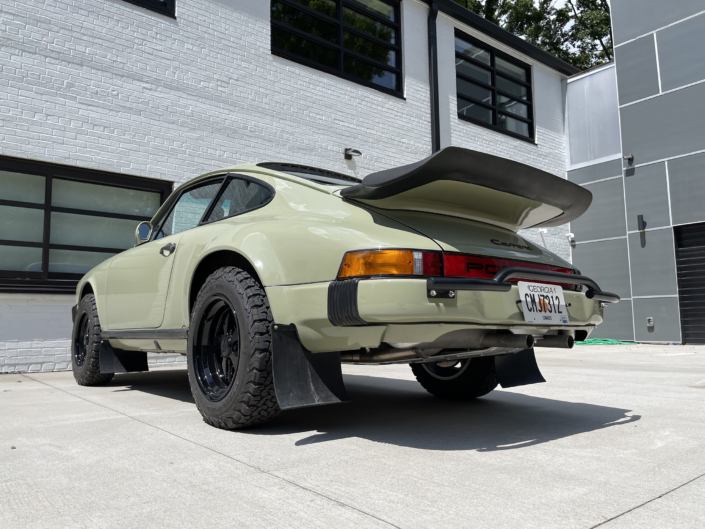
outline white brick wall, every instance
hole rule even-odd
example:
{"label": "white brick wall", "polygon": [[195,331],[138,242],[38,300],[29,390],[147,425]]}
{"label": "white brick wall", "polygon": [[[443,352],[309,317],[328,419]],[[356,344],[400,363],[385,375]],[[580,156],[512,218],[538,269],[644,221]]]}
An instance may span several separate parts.
{"label": "white brick wall", "polygon": [[[313,165],[359,175],[419,160],[431,153],[427,44],[427,6],[416,0],[403,1],[404,99],[391,96],[271,55],[270,48],[269,0],[178,0],[176,21],[120,0],[1,0],[0,5],[0,154],[182,182],[208,170],[235,163],[279,160]],[[452,25],[443,15],[438,20],[444,145],[455,144],[514,158],[563,176],[565,167],[560,76],[538,65],[535,69],[538,145],[532,145],[456,120]],[[67,296],[8,296],[0,297],[0,371],[65,369],[69,366],[70,300]],[[361,150],[364,155],[347,163],[341,154],[346,146]],[[551,231],[545,236],[550,245],[566,241]]]}

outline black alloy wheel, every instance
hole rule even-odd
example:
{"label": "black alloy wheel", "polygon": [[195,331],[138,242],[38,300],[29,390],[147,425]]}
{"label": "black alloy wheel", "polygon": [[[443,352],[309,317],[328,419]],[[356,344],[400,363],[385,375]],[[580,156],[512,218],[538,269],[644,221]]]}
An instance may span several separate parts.
{"label": "black alloy wheel", "polygon": [[228,393],[235,381],[239,364],[240,348],[240,332],[236,314],[229,300],[220,296],[212,300],[206,308],[200,320],[194,342],[193,355],[194,368],[198,384],[203,394],[209,401],[216,402],[224,398]]}
{"label": "black alloy wheel", "polygon": [[272,334],[273,320],[266,293],[258,281],[246,271],[232,266],[227,266],[212,272],[199,290],[191,314],[187,356],[188,378],[195,403],[205,422],[219,428],[232,430],[264,423],[278,414],[280,410],[276,397],[272,369]]}
{"label": "black alloy wheel", "polygon": [[72,333],[71,344],[71,359],[74,378],[79,385],[86,386],[96,386],[106,384],[113,378],[114,374],[101,372],[100,366],[101,332],[101,325],[98,315],[95,297],[93,294],[87,294],[81,300],[77,307]]}
{"label": "black alloy wheel", "polygon": [[433,377],[440,380],[452,380],[462,375],[470,363],[470,359],[469,359],[447,361],[434,363],[423,363],[422,365],[425,370]]}
{"label": "black alloy wheel", "polygon": [[488,394],[499,384],[496,375],[494,356],[487,357],[477,357],[459,360],[440,361],[435,363],[411,364],[411,368],[417,380],[428,392],[437,397],[452,400],[471,400]]}
{"label": "black alloy wheel", "polygon": [[73,356],[75,365],[80,368],[83,367],[90,342],[90,325],[88,317],[86,313],[80,315],[80,320],[78,323],[78,330],[75,335],[73,346]]}

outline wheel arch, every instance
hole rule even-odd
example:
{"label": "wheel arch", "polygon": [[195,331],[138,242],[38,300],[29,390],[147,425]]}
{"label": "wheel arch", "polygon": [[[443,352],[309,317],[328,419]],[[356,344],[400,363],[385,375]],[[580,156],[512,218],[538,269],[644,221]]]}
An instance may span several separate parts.
{"label": "wheel arch", "polygon": [[190,281],[188,299],[188,314],[191,314],[198,293],[208,277],[215,271],[226,266],[234,266],[242,269],[246,271],[256,279],[261,285],[263,284],[257,271],[247,257],[237,251],[231,250],[218,250],[204,256],[195,268]]}

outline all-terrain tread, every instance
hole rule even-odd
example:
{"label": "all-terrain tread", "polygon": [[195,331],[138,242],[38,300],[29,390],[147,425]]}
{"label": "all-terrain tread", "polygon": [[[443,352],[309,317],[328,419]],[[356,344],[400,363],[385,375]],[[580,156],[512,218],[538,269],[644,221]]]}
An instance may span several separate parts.
{"label": "all-terrain tread", "polygon": [[[253,346],[253,352],[246,360],[246,371],[242,385],[238,390],[239,399],[229,412],[216,417],[209,416],[196,402],[199,410],[205,422],[215,427],[230,430],[253,426],[270,420],[281,411],[276,397],[272,369],[272,338],[271,333],[273,320],[268,299],[261,285],[247,272],[237,267],[229,266],[213,272],[203,285],[196,300],[192,313],[191,329],[195,329],[193,318],[207,298],[203,294],[209,284],[218,281],[225,281],[231,284],[241,297],[247,317],[246,327]],[[194,392],[201,389],[191,387]]]}
{"label": "all-terrain tread", "polygon": [[496,374],[495,366],[493,357],[481,357],[473,359],[465,372],[460,377],[447,381],[436,379],[425,370],[421,364],[411,364],[411,368],[417,380],[426,391],[437,397],[449,400],[472,400],[483,396],[494,390],[499,383]]}
{"label": "all-terrain tread", "polygon": [[[78,308],[76,318],[78,319],[82,313],[83,306],[86,306],[87,315],[90,321],[90,337],[83,368],[77,368],[73,354],[73,342],[75,336],[72,337],[71,349],[72,362],[74,377],[78,384],[84,386],[97,386],[106,384],[111,381],[114,375],[113,373],[100,373],[99,354],[101,342],[101,328],[95,298],[93,294],[88,294],[82,298]],[[77,328],[72,332],[76,332]]]}

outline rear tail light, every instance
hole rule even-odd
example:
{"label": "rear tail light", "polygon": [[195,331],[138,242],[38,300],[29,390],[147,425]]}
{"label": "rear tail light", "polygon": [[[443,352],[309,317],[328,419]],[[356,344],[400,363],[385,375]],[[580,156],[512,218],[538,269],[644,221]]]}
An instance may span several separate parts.
{"label": "rear tail light", "polygon": [[[485,279],[491,279],[501,270],[508,267],[516,267],[567,273],[578,273],[570,269],[548,265],[520,261],[455,254],[442,254],[438,252],[407,250],[369,250],[346,253],[337,278],[384,276],[424,276],[467,277]],[[541,283],[558,284],[565,288],[580,289],[581,287],[568,284],[533,280]],[[521,279],[510,279],[515,282]]]}
{"label": "rear tail light", "polygon": [[440,252],[427,252],[408,250],[379,250],[371,251],[348,252],[345,256],[338,275],[339,278],[398,275],[409,276],[442,276],[441,257]]}
{"label": "rear tail light", "polygon": [[[468,277],[486,279],[492,279],[500,270],[510,267],[515,267],[558,272],[565,273],[575,273],[575,271],[570,269],[548,265],[520,261],[492,258],[453,254],[444,254],[443,258],[444,262],[444,275],[448,277]],[[568,288],[573,288],[574,285],[547,281],[531,281],[550,284],[556,284]],[[520,279],[511,279],[508,281],[515,282],[520,281]]]}

